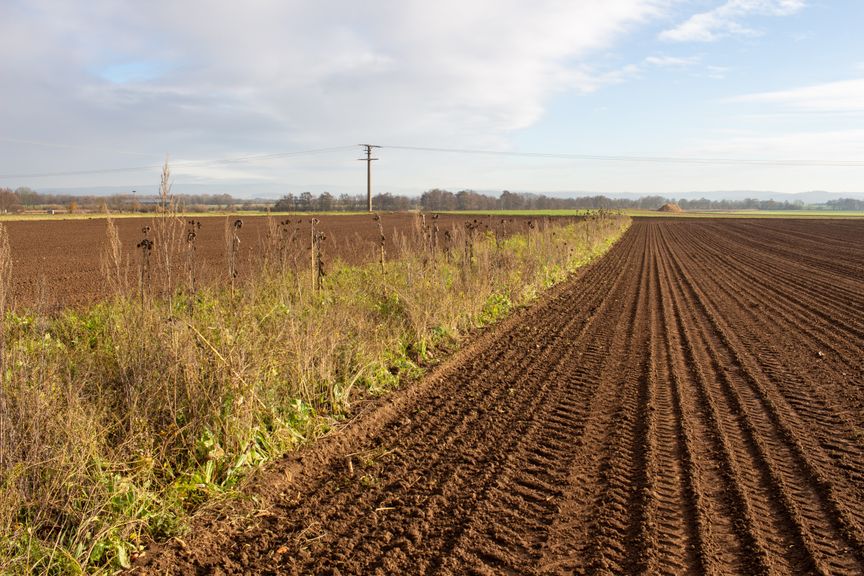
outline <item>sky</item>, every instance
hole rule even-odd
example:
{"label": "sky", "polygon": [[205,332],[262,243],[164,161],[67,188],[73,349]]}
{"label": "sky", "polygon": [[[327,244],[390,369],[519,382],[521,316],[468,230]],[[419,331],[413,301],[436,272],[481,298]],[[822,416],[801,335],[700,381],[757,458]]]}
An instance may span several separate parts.
{"label": "sky", "polygon": [[864,192],[864,36],[858,31],[864,19],[864,2],[853,0],[418,0],[248,0],[244,1],[0,0],[0,187],[156,192],[160,165],[168,157],[176,193],[230,193],[240,197],[274,197],[290,192],[365,193],[366,175],[359,143],[381,144],[373,170],[374,191],[417,195],[432,188],[559,193],[678,193],[723,190]]}

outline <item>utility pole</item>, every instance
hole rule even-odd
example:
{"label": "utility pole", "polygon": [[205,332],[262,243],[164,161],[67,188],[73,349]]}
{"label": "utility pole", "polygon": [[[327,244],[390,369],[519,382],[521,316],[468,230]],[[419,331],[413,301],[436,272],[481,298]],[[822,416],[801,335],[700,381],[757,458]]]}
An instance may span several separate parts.
{"label": "utility pole", "polygon": [[366,157],[358,160],[367,162],[367,206],[368,212],[372,213],[371,177],[371,162],[379,159],[377,158],[372,158],[372,148],[381,148],[381,146],[368,144],[360,144],[360,146],[365,147]]}

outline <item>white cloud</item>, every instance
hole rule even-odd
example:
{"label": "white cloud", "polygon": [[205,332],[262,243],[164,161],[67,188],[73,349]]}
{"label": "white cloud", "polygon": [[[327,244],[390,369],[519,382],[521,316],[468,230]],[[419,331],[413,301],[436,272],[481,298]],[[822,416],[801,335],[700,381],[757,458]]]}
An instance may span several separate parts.
{"label": "white cloud", "polygon": [[740,23],[746,17],[755,15],[768,16],[787,16],[802,10],[805,6],[805,0],[729,0],[712,10],[696,14],[677,26],[662,32],[660,38],[667,41],[678,42],[709,42],[730,36],[749,36],[760,35],[759,31]]}
{"label": "white cloud", "polygon": [[665,70],[686,71],[688,76],[695,78],[706,78],[712,80],[720,80],[725,79],[730,68],[724,66],[720,66],[704,63],[701,55],[685,57],[661,56],[654,55],[645,58],[644,62],[646,65]]}
{"label": "white cloud", "polygon": [[[372,3],[349,1],[314,3],[301,0],[252,0],[239,9],[233,3],[159,0],[145,4],[102,0],[76,4],[61,0],[34,0],[12,4],[0,22],[0,77],[16,90],[6,92],[0,118],[5,136],[152,151],[157,162],[166,150],[179,159],[228,156],[257,151],[267,152],[372,141],[439,145],[504,146],[509,132],[530,126],[542,116],[549,97],[563,90],[588,92],[636,73],[631,69],[609,70],[589,67],[585,62],[592,53],[609,48],[629,30],[659,13],[667,0],[539,0],[530,4],[516,0],[383,1]],[[40,171],[46,162],[45,150],[15,149],[3,157],[19,171]],[[94,158],[70,152],[61,161],[75,168],[117,164],[109,157]]]}
{"label": "white cloud", "polygon": [[645,63],[654,66],[662,68],[684,68],[692,66],[700,62],[700,58],[695,56],[691,57],[656,56],[650,56],[645,59]]}
{"label": "white cloud", "polygon": [[786,90],[743,95],[730,99],[730,101],[740,103],[748,103],[768,105],[779,111],[792,112],[823,113],[864,113],[864,79],[851,79],[807,86]]}

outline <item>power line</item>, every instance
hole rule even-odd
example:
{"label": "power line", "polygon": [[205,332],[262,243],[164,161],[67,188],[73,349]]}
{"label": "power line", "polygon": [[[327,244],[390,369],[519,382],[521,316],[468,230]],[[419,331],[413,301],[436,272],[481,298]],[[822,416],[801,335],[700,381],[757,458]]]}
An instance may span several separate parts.
{"label": "power line", "polygon": [[[706,165],[778,166],[791,167],[864,167],[864,160],[786,159],[759,159],[737,158],[614,155],[538,152],[524,152],[478,149],[454,148],[422,146],[390,145],[381,146],[364,144],[368,157],[360,159],[367,162],[367,195],[371,195],[371,160],[371,148],[387,148],[395,150],[473,155],[482,155],[521,158],[539,158],[581,161],[601,161],[635,163]],[[217,166],[275,159],[279,158],[344,151],[356,148],[350,145],[332,147],[206,160],[195,160],[171,162],[172,168]],[[36,173],[0,174],[0,178],[35,178],[151,171],[161,169],[161,164],[124,167]],[[40,142],[0,138],[4,141],[48,145]],[[70,145],[56,144],[57,147],[75,147]]]}
{"label": "power line", "polygon": [[[354,149],[354,146],[344,146],[265,154],[209,160],[196,160],[171,162],[172,171],[178,167],[209,166],[249,162],[253,161],[332,152]],[[0,174],[0,178],[33,178],[82,175],[103,174],[160,170],[162,165],[155,165],[99,169],[94,169],[57,172],[21,174]]]}
{"label": "power line", "polygon": [[770,160],[730,158],[681,157],[651,156],[599,155],[565,153],[521,152],[434,147],[394,145],[385,145],[381,147],[397,150],[449,153],[477,155],[487,155],[513,157],[563,159],[568,160],[595,161],[633,162],[679,164],[719,165],[790,166],[838,167],[864,167],[864,160],[796,160],[788,159]]}
{"label": "power line", "polygon": [[366,157],[357,160],[364,161],[367,163],[367,208],[368,212],[372,213],[371,175],[371,162],[379,159],[377,158],[372,158],[372,148],[381,148],[381,146],[369,144],[360,144],[360,146],[365,148]]}

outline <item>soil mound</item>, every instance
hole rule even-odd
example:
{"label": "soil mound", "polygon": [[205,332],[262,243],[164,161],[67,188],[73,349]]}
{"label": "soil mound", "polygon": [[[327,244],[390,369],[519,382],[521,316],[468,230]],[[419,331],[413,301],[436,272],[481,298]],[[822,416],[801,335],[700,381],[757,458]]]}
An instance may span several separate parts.
{"label": "soil mound", "polygon": [[658,212],[677,213],[684,212],[677,203],[667,203],[657,209]]}

